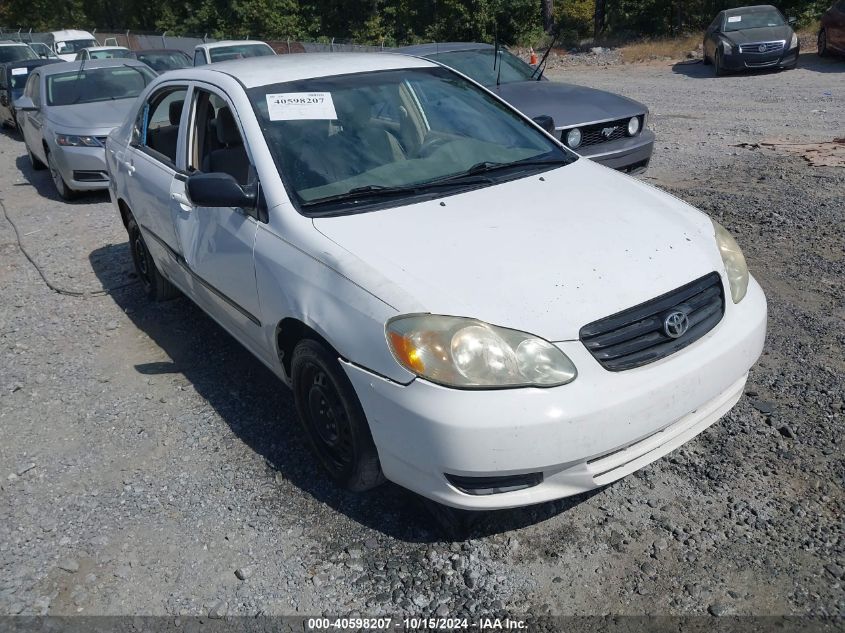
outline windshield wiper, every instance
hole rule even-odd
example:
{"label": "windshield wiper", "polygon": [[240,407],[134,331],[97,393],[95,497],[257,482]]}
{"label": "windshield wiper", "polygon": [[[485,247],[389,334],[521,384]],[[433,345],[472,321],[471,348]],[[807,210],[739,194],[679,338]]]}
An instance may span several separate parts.
{"label": "windshield wiper", "polygon": [[518,169],[526,167],[537,167],[561,165],[569,165],[573,160],[565,156],[560,158],[542,159],[528,159],[511,162],[499,162],[483,161],[472,166],[465,171],[442,179],[436,182],[447,183],[473,176],[477,176],[510,169]]}
{"label": "windshield wiper", "polygon": [[[404,186],[368,185],[354,188],[342,193],[332,195],[315,199],[301,204],[302,207],[312,207],[335,202],[347,202],[360,201],[406,195],[416,195],[432,189],[462,185],[483,184],[489,184],[489,179],[463,180],[457,183],[450,177],[445,179],[441,179]],[[462,178],[467,174],[461,174]]]}

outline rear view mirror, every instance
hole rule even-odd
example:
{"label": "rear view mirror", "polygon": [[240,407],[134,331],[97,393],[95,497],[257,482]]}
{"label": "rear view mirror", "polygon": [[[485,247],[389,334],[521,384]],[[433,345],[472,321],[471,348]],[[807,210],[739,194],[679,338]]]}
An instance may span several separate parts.
{"label": "rear view mirror", "polygon": [[38,106],[35,105],[30,97],[22,96],[14,102],[14,106],[17,111],[34,111],[38,110]]}
{"label": "rear view mirror", "polygon": [[550,134],[554,134],[555,130],[555,125],[554,120],[551,116],[547,115],[541,115],[532,118],[532,120]]}
{"label": "rear view mirror", "polygon": [[254,208],[256,201],[255,192],[247,192],[231,175],[224,173],[197,173],[187,178],[187,192],[192,203],[197,206],[216,207],[229,207]]}

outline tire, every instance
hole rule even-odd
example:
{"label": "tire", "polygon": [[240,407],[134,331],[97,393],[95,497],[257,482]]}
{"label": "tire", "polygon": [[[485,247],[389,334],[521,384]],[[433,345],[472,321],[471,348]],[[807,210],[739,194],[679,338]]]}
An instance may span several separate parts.
{"label": "tire", "polygon": [[384,482],[377,451],[373,441],[365,415],[352,385],[338,363],[337,357],[322,344],[312,339],[304,339],[294,349],[291,368],[292,385],[297,412],[312,451],[320,463],[337,483],[348,490],[360,492],[374,488]]}
{"label": "tire", "polygon": [[56,166],[50,152],[47,152],[47,165],[49,169],[51,177],[53,181],[58,194],[64,200],[73,200],[76,196],[76,192],[67,186],[60,172]]}
{"label": "tire", "polygon": [[37,171],[44,170],[46,167],[43,162],[38,159],[31,151],[28,145],[26,145],[27,154],[32,168]]}
{"label": "tire", "polygon": [[433,520],[443,538],[450,542],[457,542],[464,541],[472,536],[475,527],[483,516],[484,512],[457,509],[447,506],[426,498],[421,498],[422,506]]}
{"label": "tire", "polygon": [[827,44],[827,38],[825,29],[821,29],[819,32],[817,42],[817,53],[819,57],[825,57],[829,56],[829,50]]}
{"label": "tire", "polygon": [[145,293],[150,300],[157,301],[165,301],[179,296],[179,290],[161,275],[152,257],[147,248],[146,244],[134,217],[130,214],[127,223],[127,230],[129,237],[129,245],[136,273],[143,286]]}
{"label": "tire", "polygon": [[722,64],[722,55],[721,51],[717,49],[714,56],[714,73],[716,77],[723,77],[725,73]]}
{"label": "tire", "polygon": [[711,63],[706,53],[706,51],[703,51],[702,60],[702,64],[708,67]]}

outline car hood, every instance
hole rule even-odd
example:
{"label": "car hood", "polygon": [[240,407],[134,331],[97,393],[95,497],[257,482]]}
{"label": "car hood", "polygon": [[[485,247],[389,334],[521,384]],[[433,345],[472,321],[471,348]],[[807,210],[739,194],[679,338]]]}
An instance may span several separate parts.
{"label": "car hood", "polygon": [[127,117],[135,101],[134,97],[116,100],[102,101],[81,104],[49,107],[47,118],[57,129],[80,134],[106,135],[114,128],[122,124]]}
{"label": "car hood", "polygon": [[488,88],[529,117],[544,115],[553,117],[556,127],[563,127],[630,117],[636,115],[645,113],[647,109],[643,104],[616,94],[582,86],[549,81],[525,81],[508,83]]}
{"label": "car hood", "polygon": [[743,44],[752,43],[785,40],[788,45],[793,33],[791,27],[787,26],[779,26],[777,27],[753,28],[727,32],[722,33],[722,36],[739,45]]}
{"label": "car hood", "polygon": [[435,200],[367,213],[313,219],[315,228],[353,256],[340,272],[402,312],[424,312],[472,317],[500,326],[521,330],[555,341],[576,340],[582,326],[658,296],[722,267],[710,218],[681,201],[650,186],[582,158],[571,165],[521,179],[447,197],[441,201]]}

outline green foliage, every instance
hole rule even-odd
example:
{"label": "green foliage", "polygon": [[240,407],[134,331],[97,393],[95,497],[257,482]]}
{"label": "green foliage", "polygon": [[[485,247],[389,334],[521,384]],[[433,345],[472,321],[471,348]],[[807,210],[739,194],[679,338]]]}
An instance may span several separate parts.
{"label": "green foliage", "polygon": [[[0,25],[44,30],[62,28],[96,28],[101,31],[125,29],[179,33],[209,34],[214,37],[250,37],[258,39],[311,39],[336,37],[340,40],[389,45],[425,41],[492,41],[497,35],[501,43],[535,45],[543,39],[541,11],[542,0],[178,0],[0,0]],[[604,0],[607,12],[606,31],[613,36],[657,36],[704,28],[719,10],[752,2],[739,0]],[[554,15],[564,34],[564,41],[592,36],[595,3],[603,0],[556,0]],[[817,19],[833,0],[774,0],[775,4],[785,13],[808,25]]]}

